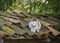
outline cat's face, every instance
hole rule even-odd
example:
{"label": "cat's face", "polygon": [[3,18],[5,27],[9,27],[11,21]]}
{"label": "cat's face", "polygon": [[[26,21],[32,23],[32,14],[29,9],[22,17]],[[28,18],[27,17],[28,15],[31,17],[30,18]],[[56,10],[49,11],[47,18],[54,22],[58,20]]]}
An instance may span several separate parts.
{"label": "cat's face", "polygon": [[35,27],[36,27],[37,23],[36,22],[32,22],[32,26]]}

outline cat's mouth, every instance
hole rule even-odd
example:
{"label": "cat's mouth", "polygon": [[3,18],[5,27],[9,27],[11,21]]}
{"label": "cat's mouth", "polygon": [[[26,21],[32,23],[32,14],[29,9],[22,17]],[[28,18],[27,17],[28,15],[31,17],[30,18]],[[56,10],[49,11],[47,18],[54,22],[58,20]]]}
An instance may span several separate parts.
{"label": "cat's mouth", "polygon": [[37,27],[34,25],[32,25],[32,27]]}

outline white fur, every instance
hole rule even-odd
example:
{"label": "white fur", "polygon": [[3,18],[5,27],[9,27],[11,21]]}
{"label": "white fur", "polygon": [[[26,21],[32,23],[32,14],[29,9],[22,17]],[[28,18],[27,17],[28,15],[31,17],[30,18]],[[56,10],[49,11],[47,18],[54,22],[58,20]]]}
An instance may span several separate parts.
{"label": "white fur", "polygon": [[38,33],[41,28],[41,23],[37,21],[30,21],[32,22],[28,22],[30,23],[28,24],[30,29],[31,29],[32,32],[36,32],[37,31]]}

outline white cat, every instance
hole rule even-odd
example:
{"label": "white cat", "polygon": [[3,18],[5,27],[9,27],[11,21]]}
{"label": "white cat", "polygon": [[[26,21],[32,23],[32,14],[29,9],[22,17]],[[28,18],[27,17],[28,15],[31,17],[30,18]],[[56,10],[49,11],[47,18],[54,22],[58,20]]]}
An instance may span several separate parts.
{"label": "white cat", "polygon": [[28,25],[32,32],[36,32],[37,31],[38,33],[41,28],[41,24],[38,20],[32,19],[34,20],[30,21]]}

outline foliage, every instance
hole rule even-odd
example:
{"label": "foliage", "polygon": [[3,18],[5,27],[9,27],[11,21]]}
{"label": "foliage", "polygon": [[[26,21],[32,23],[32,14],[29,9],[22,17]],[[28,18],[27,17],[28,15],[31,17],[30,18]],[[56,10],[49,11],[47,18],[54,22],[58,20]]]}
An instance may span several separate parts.
{"label": "foliage", "polygon": [[[10,6],[14,8],[18,8],[19,9],[26,12],[28,11],[30,11],[35,13],[44,13],[45,15],[46,13],[53,13],[56,14],[56,13],[60,13],[60,0],[46,0],[45,2],[37,1],[37,0],[34,0],[33,2],[31,0],[26,0],[26,2],[24,2],[25,0],[0,0],[0,10],[7,10]],[[48,3],[46,3],[47,1]],[[26,4],[25,4],[26,3]]]}
{"label": "foliage", "polygon": [[52,10],[53,13],[60,13],[60,0],[48,0],[49,3],[48,4],[49,9]]}
{"label": "foliage", "polygon": [[60,31],[60,23],[56,25],[55,24],[55,29],[59,31]]}
{"label": "foliage", "polygon": [[0,10],[6,10],[10,7],[8,6],[12,6],[12,4],[16,1],[14,0],[0,0]]}

